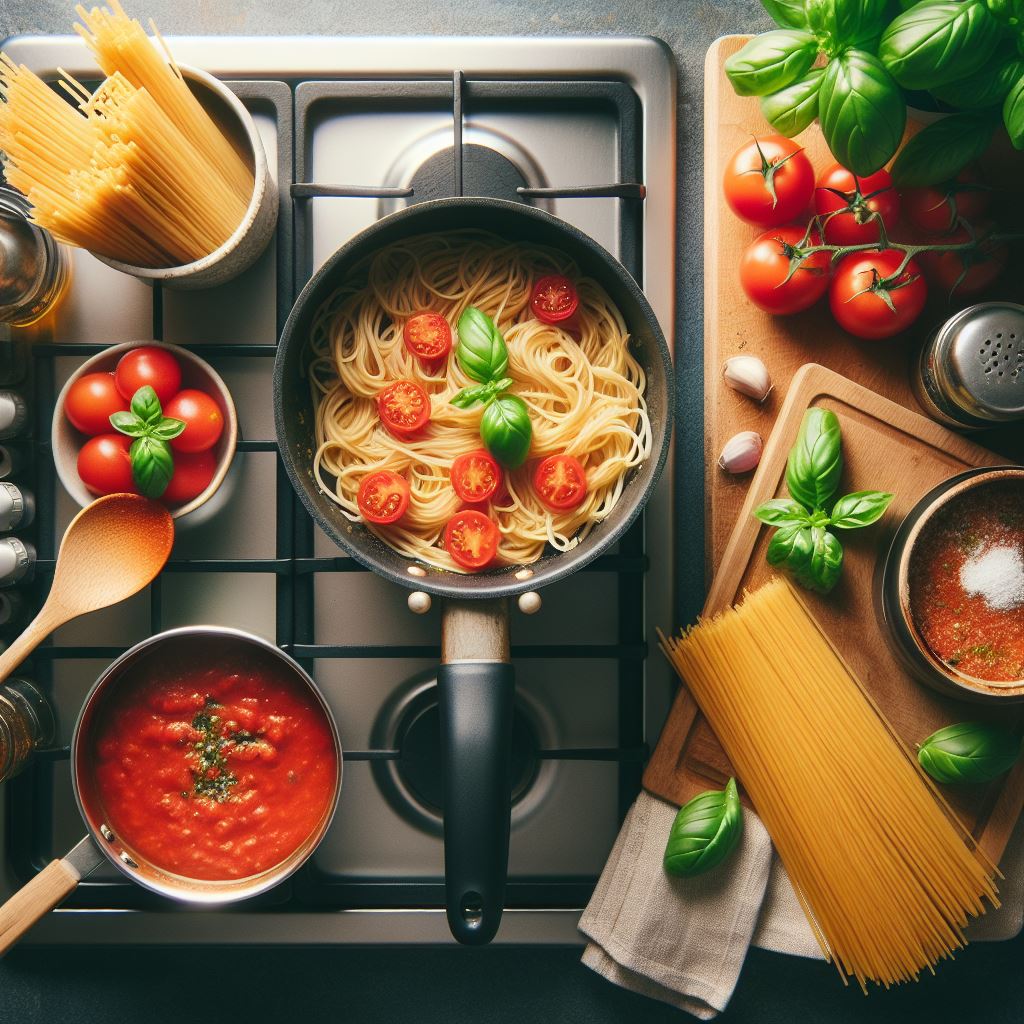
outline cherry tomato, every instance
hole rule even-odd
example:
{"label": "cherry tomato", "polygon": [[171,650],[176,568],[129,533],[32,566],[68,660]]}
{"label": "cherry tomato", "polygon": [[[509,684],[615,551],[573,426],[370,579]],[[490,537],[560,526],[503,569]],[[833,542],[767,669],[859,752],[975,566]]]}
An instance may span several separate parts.
{"label": "cherry tomato", "polygon": [[80,450],[77,462],[78,475],[87,488],[93,493],[99,495],[115,493],[135,493],[137,489],[133,480],[129,450],[133,439],[119,433],[107,433],[90,438]]}
{"label": "cherry tomato", "polygon": [[113,373],[98,372],[86,374],[77,379],[69,388],[64,407],[66,416],[75,428],[88,435],[106,434],[111,432],[110,416],[116,412],[128,410],[128,404],[117,389]]}
{"label": "cherry tomato", "polygon": [[167,350],[151,346],[144,346],[127,351],[120,359],[115,370],[115,379],[118,391],[129,403],[137,390],[146,385],[152,386],[162,404],[167,402],[181,389],[181,369],[175,357]]}
{"label": "cherry tomato", "polygon": [[539,320],[550,325],[564,325],[572,322],[578,310],[580,299],[574,283],[567,276],[555,274],[543,277],[536,281],[531,292],[530,303],[531,312]]}
{"label": "cherry tomato", "polygon": [[[748,298],[761,309],[774,314],[790,314],[807,309],[823,296],[828,286],[829,276],[829,254],[823,251],[809,256],[787,281],[791,261],[785,250],[785,245],[796,246],[802,239],[806,230],[798,226],[788,226],[763,233],[750,244],[742,256],[739,269],[741,285]],[[817,245],[817,239],[812,238],[811,243]]]}
{"label": "cherry tomato", "polygon": [[915,261],[911,260],[894,284],[886,290],[893,309],[874,286],[879,279],[884,280],[894,275],[903,259],[903,253],[892,249],[879,252],[854,253],[841,260],[833,276],[829,294],[830,307],[837,323],[851,334],[864,339],[882,339],[890,337],[910,327],[923,310],[927,296],[927,286]]}
{"label": "cherry tomato", "polygon": [[380,470],[369,474],[362,479],[357,494],[357,504],[361,515],[369,522],[381,525],[394,523],[401,519],[407,510],[410,502],[410,485],[401,475],[387,470]]}
{"label": "cherry tomato", "polygon": [[170,481],[161,498],[164,503],[170,505],[179,505],[190,501],[206,490],[212,481],[217,468],[217,458],[211,450],[192,453],[184,452],[175,452],[173,456],[174,471]]}
{"label": "cherry tomato", "polygon": [[778,226],[793,220],[805,211],[811,201],[814,188],[814,170],[802,148],[795,142],[782,136],[774,135],[753,139],[734,154],[726,167],[723,184],[726,202],[736,215],[747,222],[764,227]]}
{"label": "cherry tomato", "polygon": [[377,396],[378,411],[383,424],[388,431],[400,438],[405,438],[421,429],[429,421],[431,409],[430,397],[420,385],[410,380],[399,380],[384,388]]}
{"label": "cherry tomato", "polygon": [[207,450],[215,445],[223,431],[224,420],[220,407],[210,395],[197,390],[187,389],[181,391],[163,406],[164,416],[182,420],[185,424],[184,431],[169,442],[173,450],[183,452],[194,452]]}
{"label": "cherry tomato", "polygon": [[449,354],[452,346],[452,333],[450,325],[444,317],[434,312],[420,312],[407,319],[403,329],[403,338],[405,345],[412,355],[429,367],[437,364]]}
{"label": "cherry tomato", "polygon": [[557,511],[569,510],[578,507],[586,497],[587,489],[586,477],[584,467],[575,457],[564,454],[556,454],[543,459],[536,468],[533,479],[534,488],[542,502],[548,507]]}
{"label": "cherry tomato", "polygon": [[824,236],[827,243],[845,246],[877,241],[879,237],[879,218],[887,232],[891,232],[899,218],[900,198],[893,186],[891,175],[883,169],[865,177],[857,177],[837,162],[824,170],[818,179],[814,194],[814,208],[817,215],[827,215],[853,206],[852,212],[836,213],[824,224]]}
{"label": "cherry tomato", "polygon": [[[977,250],[937,252],[927,251],[920,253],[918,257],[928,279],[943,295],[949,297],[972,298],[986,291],[998,278],[1005,268],[1009,255],[1008,247],[1002,243],[985,242],[985,236],[992,230],[991,225],[975,227],[975,238],[981,239]],[[970,241],[971,233],[962,227],[942,239],[943,243],[955,244]]]}
{"label": "cherry tomato", "polygon": [[496,555],[499,541],[499,530],[495,523],[479,511],[468,509],[459,512],[448,521],[444,533],[445,546],[454,561],[464,568],[472,570],[482,569],[492,562]]}
{"label": "cherry tomato", "polygon": [[954,231],[960,218],[971,222],[983,215],[990,203],[991,192],[979,187],[980,181],[978,173],[970,166],[961,171],[954,182],[923,187],[905,189],[902,194],[903,210],[906,220],[914,227],[929,234],[942,234]]}
{"label": "cherry tomato", "polygon": [[460,455],[454,460],[450,471],[453,488],[460,499],[465,502],[477,504],[486,501],[496,493],[502,482],[502,471],[496,460],[483,448]]}

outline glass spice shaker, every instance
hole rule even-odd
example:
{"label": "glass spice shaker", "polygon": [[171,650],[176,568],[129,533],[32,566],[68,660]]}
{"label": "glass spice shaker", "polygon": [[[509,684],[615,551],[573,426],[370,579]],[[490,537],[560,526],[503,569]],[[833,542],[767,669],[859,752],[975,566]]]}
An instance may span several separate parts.
{"label": "glass spice shaker", "polygon": [[55,731],[55,721],[50,705],[35,685],[22,678],[12,678],[0,686],[0,783],[22,770],[35,749],[51,744]]}

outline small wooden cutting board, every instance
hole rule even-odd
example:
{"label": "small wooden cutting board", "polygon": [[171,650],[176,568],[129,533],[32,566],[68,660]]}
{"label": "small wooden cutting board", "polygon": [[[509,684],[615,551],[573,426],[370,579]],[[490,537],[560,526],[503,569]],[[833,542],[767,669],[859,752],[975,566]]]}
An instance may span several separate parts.
{"label": "small wooden cutting board", "polygon": [[[901,519],[926,492],[943,480],[970,467],[1004,463],[1001,458],[928,419],[822,366],[810,363],[796,372],[725,549],[705,606],[705,615],[719,611],[740,599],[744,589],[756,589],[775,572],[764,560],[770,531],[749,514],[761,502],[787,494],[784,477],[787,457],[806,409],[818,405],[835,411],[841,423],[845,465],[839,493],[865,489],[889,490],[896,496],[881,522],[871,527],[843,533],[844,565],[842,581],[831,595],[803,594],[820,625],[859,678],[899,736],[911,746],[946,724],[971,719],[1019,720],[1018,710],[962,703],[942,696],[913,681],[890,652],[874,607],[874,573]],[[646,790],[680,806],[705,789],[721,787],[733,772],[719,744],[687,690],[681,688],[642,781]],[[990,858],[998,862],[1024,803],[1024,759],[1007,775],[985,786],[944,787],[945,795]]]}

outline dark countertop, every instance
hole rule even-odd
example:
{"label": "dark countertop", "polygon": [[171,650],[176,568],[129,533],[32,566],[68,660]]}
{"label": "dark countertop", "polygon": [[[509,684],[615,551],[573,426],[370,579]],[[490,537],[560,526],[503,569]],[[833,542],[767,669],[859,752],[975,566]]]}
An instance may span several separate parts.
{"label": "dark countertop", "polygon": [[[383,1021],[594,1022],[691,1020],[680,1012],[619,990],[580,965],[576,949],[299,949],[257,950],[16,950],[0,966],[0,1024],[93,1024],[211,1020]],[[367,3],[309,0],[280,4],[213,3],[202,0],[130,0],[130,12],[143,20],[153,17],[164,34],[319,34],[352,35],[427,34],[619,34],[659,36],[672,46],[679,65],[680,223],[681,255],[676,340],[680,406],[678,455],[679,511],[694,528],[702,516],[702,239],[703,63],[707,46],[719,35],[769,27],[755,0],[431,0],[371,0]],[[732,1003],[721,1024],[773,1024],[797,1020],[891,1024],[925,1018],[1017,1024],[1024,1018],[1024,937],[1010,942],[974,946],[918,984],[864,998],[857,990],[844,989],[830,966],[754,950],[749,956]],[[0,37],[23,33],[68,33],[73,19],[73,0],[0,0]],[[681,615],[691,618],[703,601],[703,565],[682,559],[677,571]]]}

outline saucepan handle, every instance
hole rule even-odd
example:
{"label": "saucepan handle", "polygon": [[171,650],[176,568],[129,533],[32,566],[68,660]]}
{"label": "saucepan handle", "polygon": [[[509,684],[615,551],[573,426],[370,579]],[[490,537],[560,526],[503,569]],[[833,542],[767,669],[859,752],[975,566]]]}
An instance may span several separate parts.
{"label": "saucepan handle", "polygon": [[0,956],[4,955],[33,925],[77,888],[80,879],[78,873],[62,860],[56,858],[0,907]]}
{"label": "saucepan handle", "polygon": [[508,662],[508,622],[506,602],[501,601],[448,602],[443,619],[443,660],[438,673],[438,682],[445,795],[444,826],[447,917],[452,934],[459,942],[472,945],[486,944],[493,938],[501,921],[507,873],[511,802],[510,768],[514,686],[514,670]]}

